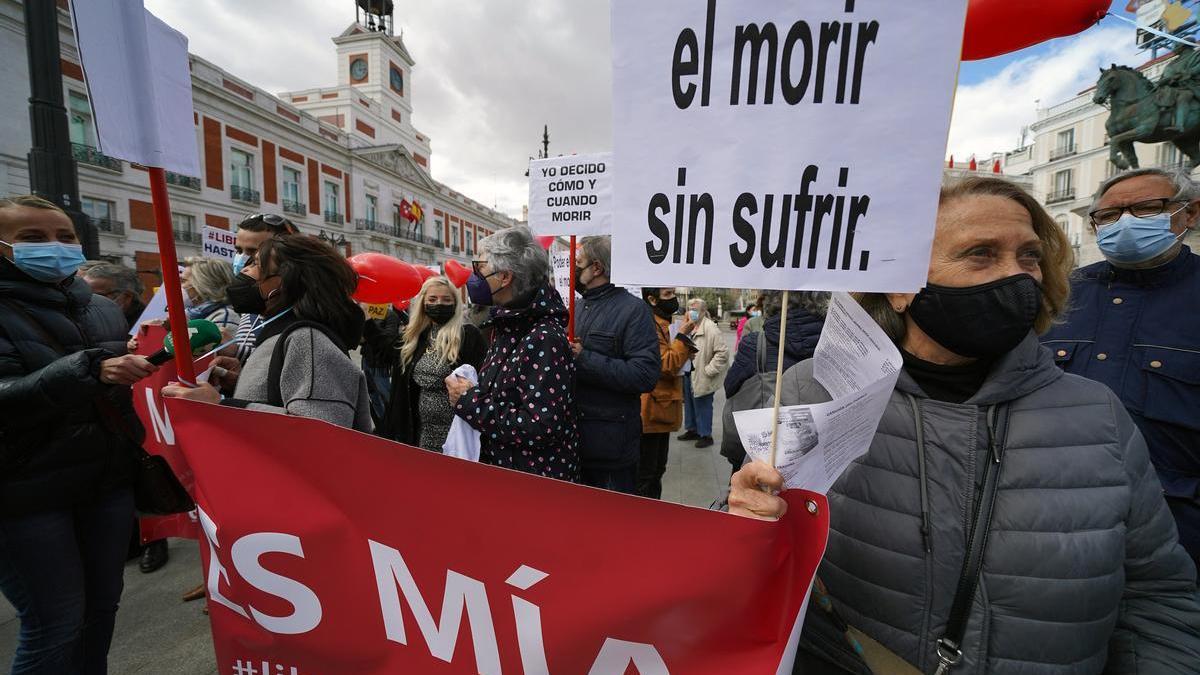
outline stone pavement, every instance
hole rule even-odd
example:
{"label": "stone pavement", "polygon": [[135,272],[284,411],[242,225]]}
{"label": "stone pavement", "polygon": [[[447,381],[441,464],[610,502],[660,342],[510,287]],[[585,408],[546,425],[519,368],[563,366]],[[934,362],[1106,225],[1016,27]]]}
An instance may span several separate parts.
{"label": "stone pavement", "polygon": [[[173,538],[170,542],[171,561],[162,569],[149,575],[140,573],[135,559],[125,567],[125,587],[109,659],[111,675],[213,675],[217,673],[207,618],[202,612],[202,601],[183,604],[179,596],[202,582],[198,543]],[[722,496],[728,485],[730,466],[719,452],[724,394],[718,391],[714,406],[714,437],[718,441],[712,448],[696,449],[693,442],[678,442],[673,432],[667,471],[664,478],[663,500],[705,508]],[[18,625],[13,608],[0,595],[0,672],[7,672],[14,652]]]}

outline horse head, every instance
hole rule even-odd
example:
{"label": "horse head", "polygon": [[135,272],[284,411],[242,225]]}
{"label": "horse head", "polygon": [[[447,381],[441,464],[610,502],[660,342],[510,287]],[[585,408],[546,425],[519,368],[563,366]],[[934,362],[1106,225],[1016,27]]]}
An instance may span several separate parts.
{"label": "horse head", "polygon": [[1135,69],[1122,65],[1113,64],[1109,69],[1100,68],[1100,74],[1093,97],[1093,102],[1103,105],[1110,102],[1129,101],[1150,94],[1154,88],[1152,83],[1143,75]]}

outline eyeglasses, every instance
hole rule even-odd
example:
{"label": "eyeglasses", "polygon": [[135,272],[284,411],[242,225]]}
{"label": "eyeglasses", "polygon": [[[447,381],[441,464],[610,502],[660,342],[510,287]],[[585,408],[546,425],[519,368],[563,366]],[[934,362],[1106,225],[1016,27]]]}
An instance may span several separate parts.
{"label": "eyeglasses", "polygon": [[473,272],[482,276],[484,276],[482,271],[483,267],[489,261],[483,260],[473,260],[471,261]]}
{"label": "eyeglasses", "polygon": [[1135,203],[1126,206],[1097,209],[1089,213],[1090,221],[1095,227],[1100,228],[1117,222],[1126,211],[1137,218],[1148,218],[1160,215],[1167,210],[1168,205],[1175,203],[1183,203],[1185,206],[1171,213],[1172,216],[1186,208],[1186,202],[1172,198],[1158,198]]}
{"label": "eyeglasses", "polygon": [[253,220],[259,220],[269,227],[283,230],[283,233],[290,234],[297,234],[298,230],[294,224],[289,220],[276,214],[262,213],[246,216],[239,224],[239,228]]}

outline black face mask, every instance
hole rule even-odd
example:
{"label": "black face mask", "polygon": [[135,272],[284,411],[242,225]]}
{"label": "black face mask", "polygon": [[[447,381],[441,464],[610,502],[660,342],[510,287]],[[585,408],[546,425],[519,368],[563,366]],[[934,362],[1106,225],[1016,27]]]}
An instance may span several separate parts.
{"label": "black face mask", "polygon": [[1041,308],[1042,296],[1040,285],[1029,274],[1020,274],[982,285],[960,288],[929,285],[916,296],[908,310],[913,320],[932,340],[958,355],[971,358],[996,358],[1012,350],[1028,335]]}
{"label": "black face mask", "polygon": [[256,280],[243,273],[239,273],[227,288],[227,300],[232,309],[240,314],[254,314],[261,315],[266,313],[266,301],[260,293]]}
{"label": "black face mask", "polygon": [[424,308],[425,314],[429,317],[431,321],[439,325],[445,324],[452,319],[456,310],[455,305],[443,304],[427,305]]}
{"label": "black face mask", "polygon": [[574,290],[580,294],[582,294],[588,290],[586,283],[582,281],[582,274],[587,268],[574,267],[573,284]]}
{"label": "black face mask", "polygon": [[654,311],[665,318],[670,319],[679,309],[679,302],[678,298],[672,298],[669,300],[664,300],[660,298],[657,305],[653,306]]}

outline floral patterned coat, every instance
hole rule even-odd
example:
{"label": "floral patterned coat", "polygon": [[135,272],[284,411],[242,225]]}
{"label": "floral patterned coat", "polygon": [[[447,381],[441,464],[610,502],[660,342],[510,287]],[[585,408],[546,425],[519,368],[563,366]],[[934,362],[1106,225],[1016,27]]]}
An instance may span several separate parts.
{"label": "floral patterned coat", "polygon": [[527,307],[517,308],[496,307],[489,322],[493,328],[491,345],[481,367],[478,386],[467,390],[455,404],[455,413],[481,433],[481,462],[543,476],[577,482],[579,473],[578,438],[574,398],[575,365],[566,333],[568,314],[557,291],[547,285],[536,291]]}

